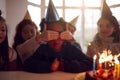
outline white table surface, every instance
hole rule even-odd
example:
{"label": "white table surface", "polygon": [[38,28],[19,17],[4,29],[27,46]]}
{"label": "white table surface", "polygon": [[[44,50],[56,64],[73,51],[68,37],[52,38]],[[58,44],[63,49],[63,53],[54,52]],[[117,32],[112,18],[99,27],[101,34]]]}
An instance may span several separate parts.
{"label": "white table surface", "polygon": [[63,72],[59,71],[50,73],[32,73],[21,71],[2,71],[4,72],[0,72],[0,80],[84,80],[85,78],[85,72],[81,73],[71,73]]}

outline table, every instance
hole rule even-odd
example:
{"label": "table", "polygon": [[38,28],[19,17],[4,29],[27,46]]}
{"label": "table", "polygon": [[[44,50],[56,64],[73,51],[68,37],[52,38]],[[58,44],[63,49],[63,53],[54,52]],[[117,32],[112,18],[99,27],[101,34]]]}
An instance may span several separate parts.
{"label": "table", "polygon": [[2,71],[4,72],[0,72],[0,80],[79,80],[75,77],[78,76],[78,74],[80,75],[79,76],[80,80],[85,80],[85,76],[86,72],[80,73],[72,73],[63,72],[59,71],[50,73],[33,73],[21,71]]}

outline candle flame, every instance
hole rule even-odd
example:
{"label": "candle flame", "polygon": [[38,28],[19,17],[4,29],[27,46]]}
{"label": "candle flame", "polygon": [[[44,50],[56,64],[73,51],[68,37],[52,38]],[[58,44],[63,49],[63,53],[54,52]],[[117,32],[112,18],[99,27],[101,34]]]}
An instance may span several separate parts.
{"label": "candle flame", "polygon": [[91,46],[91,43],[88,43],[89,46]]}
{"label": "candle flame", "polygon": [[104,63],[102,62],[112,61],[113,59],[113,55],[112,55],[110,50],[103,50],[103,52],[104,53],[100,54],[99,62]]}
{"label": "candle flame", "polygon": [[113,58],[112,54],[108,55],[104,60],[105,62],[109,61],[112,61],[113,59]]}
{"label": "candle flame", "polygon": [[93,59],[96,60],[97,56],[98,55],[94,55]]}
{"label": "candle flame", "polygon": [[103,63],[104,62],[100,57],[99,62],[99,63]]}
{"label": "candle flame", "polygon": [[120,52],[117,56],[118,58],[120,56]]}
{"label": "candle flame", "polygon": [[115,54],[114,59],[116,64],[119,64],[118,56],[116,55]]}

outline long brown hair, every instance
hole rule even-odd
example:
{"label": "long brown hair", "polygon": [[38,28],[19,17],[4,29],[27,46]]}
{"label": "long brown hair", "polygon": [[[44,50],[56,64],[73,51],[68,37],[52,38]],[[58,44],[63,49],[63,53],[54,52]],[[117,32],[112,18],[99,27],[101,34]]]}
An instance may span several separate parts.
{"label": "long brown hair", "polygon": [[117,43],[120,42],[120,31],[119,24],[117,20],[114,16],[111,16],[107,17],[104,16],[100,17],[100,18],[97,23],[97,25],[98,25],[101,19],[106,19],[114,26],[115,30],[112,34],[111,36],[114,38],[113,41],[114,42],[116,43],[117,41]]}
{"label": "long brown hair", "polygon": [[25,26],[29,24],[35,26],[35,27],[37,31],[37,27],[36,24],[32,21],[28,19],[25,19],[21,21],[16,27],[16,33],[14,39],[13,47],[16,51],[16,46],[23,43],[24,41],[23,37],[22,36],[22,30]]}
{"label": "long brown hair", "polygon": [[[5,40],[2,43],[0,43],[0,59],[2,60],[3,63],[0,62],[0,70],[5,70],[5,67],[8,63],[9,62],[9,45],[8,45],[8,38],[6,34],[6,37]],[[1,14],[0,14],[0,21],[6,23],[5,19],[1,16]],[[7,25],[5,24],[5,27],[6,27],[6,32],[7,32]],[[7,33],[6,33],[7,34]]]}

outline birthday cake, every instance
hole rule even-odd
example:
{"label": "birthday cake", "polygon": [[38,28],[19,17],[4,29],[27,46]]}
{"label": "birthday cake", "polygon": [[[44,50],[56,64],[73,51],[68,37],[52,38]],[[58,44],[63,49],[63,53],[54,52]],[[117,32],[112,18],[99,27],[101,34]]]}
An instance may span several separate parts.
{"label": "birthday cake", "polygon": [[93,75],[94,78],[98,80],[114,80],[114,69],[104,70],[105,69],[101,70],[97,70]]}
{"label": "birthday cake", "polygon": [[[119,56],[120,58],[120,53],[117,55],[112,55],[110,50],[106,51],[106,50],[102,52],[104,53],[99,54],[98,58],[97,59],[96,54],[93,58],[93,70],[91,71],[87,71],[85,77],[85,79],[83,80],[120,80],[120,63]],[[80,76],[81,75],[77,75],[75,80],[82,80]]]}
{"label": "birthday cake", "polygon": [[[119,78],[115,75],[115,71],[112,67],[112,69],[104,70],[105,69],[101,70],[96,70],[96,72],[94,74],[93,71],[88,72],[86,73],[86,77],[88,77],[86,80],[120,80],[120,78]],[[92,79],[90,79],[90,78],[91,78]]]}

